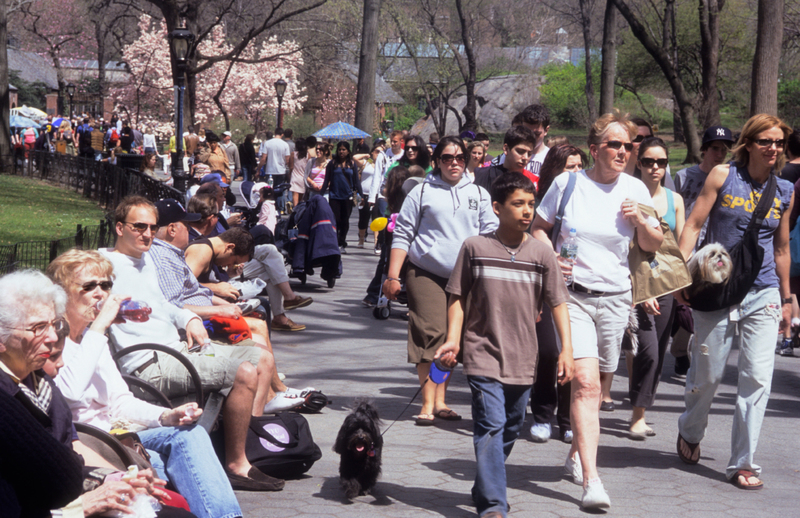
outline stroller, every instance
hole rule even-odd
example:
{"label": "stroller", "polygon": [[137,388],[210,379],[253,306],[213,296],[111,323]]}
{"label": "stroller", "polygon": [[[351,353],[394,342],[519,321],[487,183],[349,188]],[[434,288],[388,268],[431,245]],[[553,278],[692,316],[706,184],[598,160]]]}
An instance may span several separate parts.
{"label": "stroller", "polygon": [[321,268],[320,277],[327,282],[328,288],[334,288],[336,279],[342,276],[342,264],[338,243],[334,215],[326,199],[321,196],[316,196],[307,201],[299,203],[288,218],[278,222],[275,232],[275,244],[291,266],[290,277],[298,278],[302,284],[306,284],[307,276],[314,274],[314,268]]}
{"label": "stroller", "polygon": [[[382,232],[384,242],[381,251],[381,255],[378,266],[381,271],[380,293],[378,301],[373,311],[373,317],[379,320],[387,320],[391,314],[391,308],[393,304],[383,293],[383,287],[388,275],[388,262],[393,236],[393,232],[388,228]],[[401,282],[401,290],[394,302],[403,305],[408,304],[405,282],[405,266],[401,272],[400,276]]]}
{"label": "stroller", "polygon": [[[245,228],[251,229],[258,224],[259,214],[261,210],[260,195],[260,190],[269,184],[262,182],[256,183],[248,180],[242,182],[239,186],[241,196],[244,201],[245,206],[242,211]],[[290,183],[283,183],[273,188],[277,198],[281,197],[290,187]],[[277,215],[278,221],[282,220],[279,212]]]}

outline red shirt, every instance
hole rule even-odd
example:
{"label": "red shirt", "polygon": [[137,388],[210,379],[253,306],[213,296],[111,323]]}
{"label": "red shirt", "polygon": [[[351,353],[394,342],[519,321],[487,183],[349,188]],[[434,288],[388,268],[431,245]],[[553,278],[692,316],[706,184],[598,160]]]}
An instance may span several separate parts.
{"label": "red shirt", "polygon": [[538,191],[538,185],[539,175],[538,175],[527,170],[528,169],[523,169],[522,173],[532,181],[536,190]]}

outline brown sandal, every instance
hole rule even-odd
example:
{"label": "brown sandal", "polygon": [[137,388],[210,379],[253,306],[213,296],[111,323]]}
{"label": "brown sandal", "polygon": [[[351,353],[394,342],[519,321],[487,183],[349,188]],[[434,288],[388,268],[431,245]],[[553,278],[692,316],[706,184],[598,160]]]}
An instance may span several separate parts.
{"label": "brown sandal", "polygon": [[[743,490],[761,490],[764,486],[763,482],[751,471],[743,469],[739,469],[729,481],[736,487]],[[745,478],[745,481],[750,478],[755,478],[760,481],[756,484],[742,484],[739,479],[740,476]]]}
{"label": "brown sandal", "polygon": [[[677,452],[679,457],[684,463],[692,465],[697,464],[700,458],[700,450],[699,443],[691,443],[682,438],[679,433],[677,441]],[[684,445],[690,450],[690,457],[683,454],[682,447]]]}

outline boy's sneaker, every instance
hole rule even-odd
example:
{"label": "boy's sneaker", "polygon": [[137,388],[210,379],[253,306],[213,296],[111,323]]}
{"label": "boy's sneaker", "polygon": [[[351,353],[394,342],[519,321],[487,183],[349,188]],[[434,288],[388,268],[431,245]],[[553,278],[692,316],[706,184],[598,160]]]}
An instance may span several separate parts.
{"label": "boy's sneaker", "polygon": [[545,443],[550,439],[552,431],[550,423],[534,423],[530,429],[531,438],[533,442],[540,443]]}
{"label": "boy's sneaker", "polygon": [[572,430],[566,429],[568,430],[562,430],[560,433],[560,438],[562,442],[569,444],[571,444],[573,440],[573,434]]}
{"label": "boy's sneaker", "polygon": [[588,481],[582,496],[581,505],[584,509],[595,509],[610,508],[610,499],[604,488],[602,483],[599,478],[596,478]]}
{"label": "boy's sneaker", "polygon": [[790,339],[786,339],[781,342],[776,348],[776,354],[781,356],[790,357],[794,356],[793,351],[792,343]]}

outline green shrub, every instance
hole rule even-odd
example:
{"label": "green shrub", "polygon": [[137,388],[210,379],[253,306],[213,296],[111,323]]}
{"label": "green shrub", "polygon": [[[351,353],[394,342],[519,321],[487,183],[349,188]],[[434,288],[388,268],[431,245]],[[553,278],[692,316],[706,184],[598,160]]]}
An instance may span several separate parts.
{"label": "green shrub", "polygon": [[[584,66],[582,61],[578,67],[568,63],[551,63],[540,68],[539,73],[545,77],[545,81],[539,88],[541,96],[540,101],[549,109],[551,116],[551,122],[563,128],[586,128],[590,123],[585,92],[586,79]],[[599,60],[594,60],[593,67],[595,90],[599,96],[599,85],[600,67]]]}
{"label": "green shrub", "polygon": [[425,112],[420,111],[415,105],[407,104],[399,108],[396,117],[394,127],[395,130],[410,130],[417,121],[419,119],[425,116]]}

